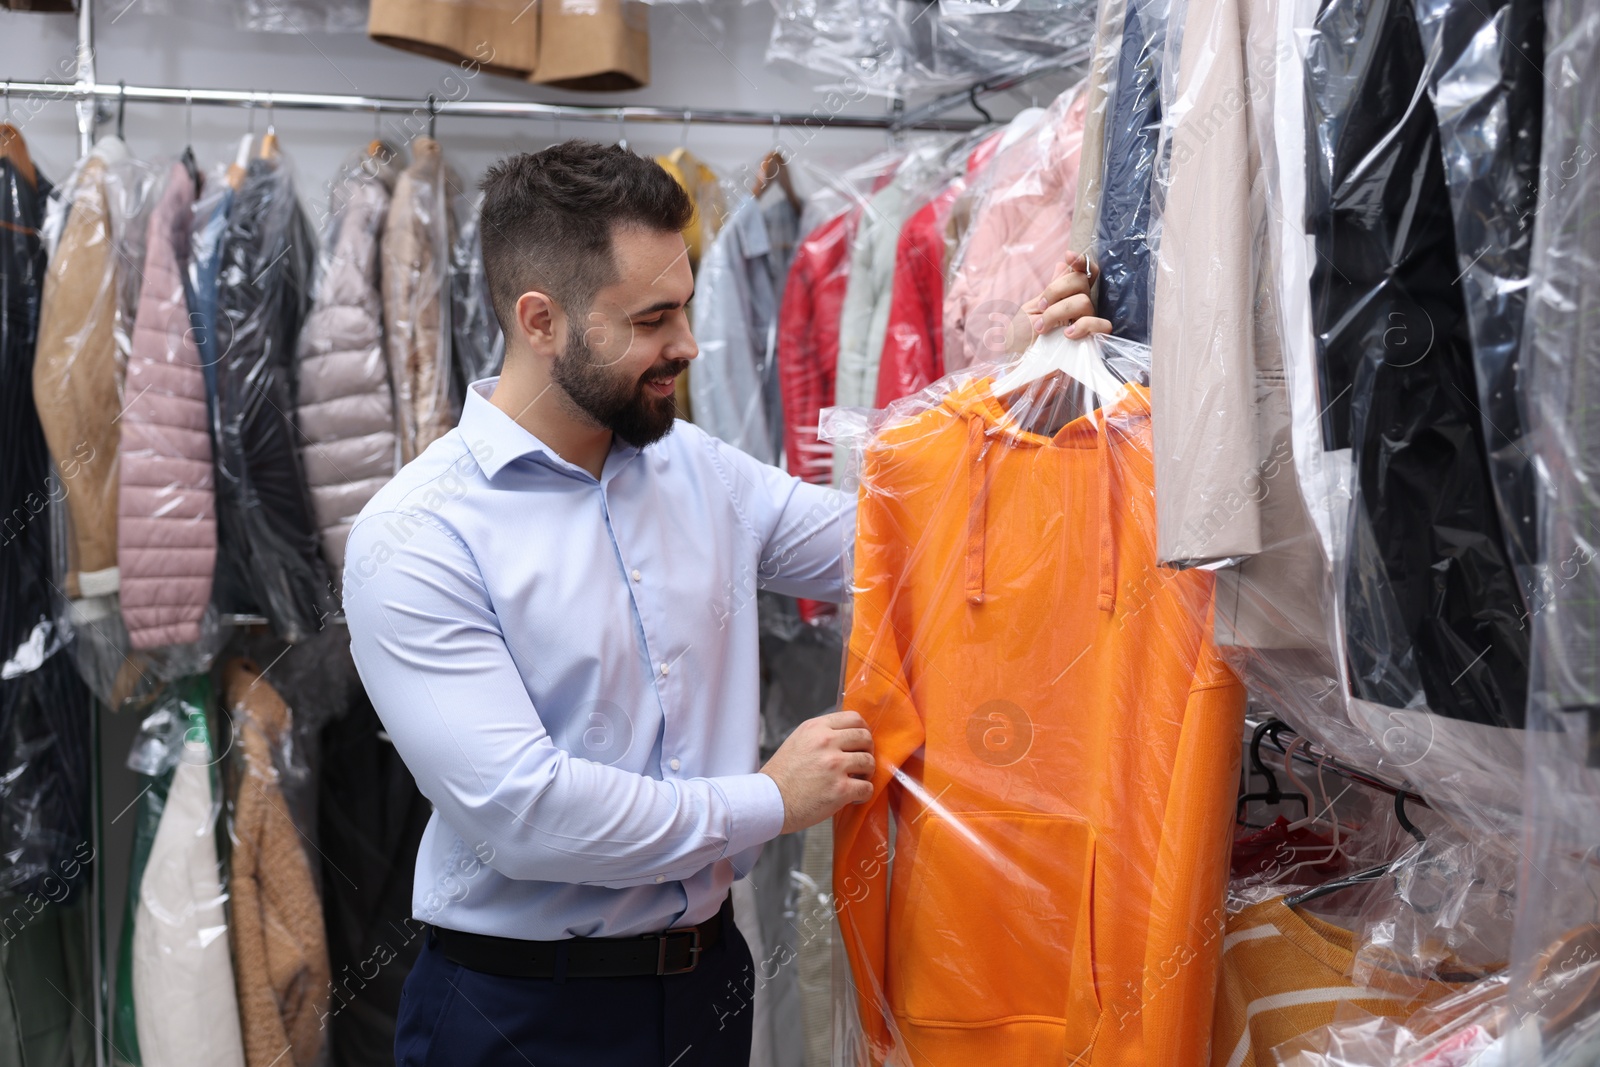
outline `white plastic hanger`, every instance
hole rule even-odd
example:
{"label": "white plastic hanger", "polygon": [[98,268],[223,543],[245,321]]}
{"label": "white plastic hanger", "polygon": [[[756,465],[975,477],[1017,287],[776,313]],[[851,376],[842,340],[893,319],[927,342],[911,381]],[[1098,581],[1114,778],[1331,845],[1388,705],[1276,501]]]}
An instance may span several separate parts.
{"label": "white plastic hanger", "polygon": [[1119,395],[1125,388],[1124,383],[1105,366],[1095,337],[1077,339],[1068,337],[1062,329],[1037,338],[1011,367],[995,381],[991,393],[996,397],[1011,393],[1053,374],[1062,374],[1085,386],[1103,403]]}

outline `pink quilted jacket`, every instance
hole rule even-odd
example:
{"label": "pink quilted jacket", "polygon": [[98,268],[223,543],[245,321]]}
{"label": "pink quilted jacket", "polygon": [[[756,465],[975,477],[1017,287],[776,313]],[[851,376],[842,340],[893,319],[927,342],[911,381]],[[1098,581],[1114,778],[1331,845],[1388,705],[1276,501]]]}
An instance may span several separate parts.
{"label": "pink quilted jacket", "polygon": [[185,166],[175,163],[164,191],[150,217],[143,279],[126,372],[121,427],[118,562],[121,575],[121,609],[134,649],[195,642],[200,638],[200,621],[210,600],[217,542],[214,500],[212,443],[208,432],[205,384],[186,304],[182,273],[189,249],[195,187]]}

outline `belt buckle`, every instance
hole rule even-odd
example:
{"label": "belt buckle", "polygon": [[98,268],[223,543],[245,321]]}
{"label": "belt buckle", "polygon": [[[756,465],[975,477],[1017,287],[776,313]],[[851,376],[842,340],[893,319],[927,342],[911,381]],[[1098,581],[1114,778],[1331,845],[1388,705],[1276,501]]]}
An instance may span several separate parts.
{"label": "belt buckle", "polygon": [[[656,974],[660,976],[682,974],[691,972],[697,967],[699,954],[703,951],[701,944],[701,932],[697,926],[681,930],[670,930],[658,935],[658,957]],[[666,964],[666,957],[668,938],[678,934],[688,934],[692,937],[689,952],[689,961],[688,966],[669,970]]]}

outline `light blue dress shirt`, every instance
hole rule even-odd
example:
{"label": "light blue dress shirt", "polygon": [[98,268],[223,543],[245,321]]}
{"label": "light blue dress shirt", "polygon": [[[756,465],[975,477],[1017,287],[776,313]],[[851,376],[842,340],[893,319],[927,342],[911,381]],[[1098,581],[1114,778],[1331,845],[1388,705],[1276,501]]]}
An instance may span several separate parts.
{"label": "light blue dress shirt", "polygon": [[800,481],[680,421],[666,438],[641,450],[615,442],[599,479],[561,458],[487,400],[497,378],[470,388],[460,424],[400,471],[363,509],[348,539],[343,597],[355,663],[387,733],[434,808],[416,859],[413,907],[417,919],[459,930],[536,940],[641,934],[706,920],[783,824],[783,803],[774,781],[757,771],[759,715],[756,589],[837,602],[845,591],[844,542],[854,528],[854,500]]}

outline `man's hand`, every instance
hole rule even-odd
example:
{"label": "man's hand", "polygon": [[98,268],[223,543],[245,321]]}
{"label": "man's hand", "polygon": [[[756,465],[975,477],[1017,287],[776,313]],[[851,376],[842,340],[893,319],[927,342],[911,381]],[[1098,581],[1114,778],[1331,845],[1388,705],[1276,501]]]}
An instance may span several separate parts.
{"label": "man's hand", "polygon": [[1068,253],[1067,260],[1057,264],[1054,278],[1039,297],[1025,305],[1008,333],[1008,351],[1019,352],[1025,349],[1036,336],[1064,326],[1067,337],[1084,338],[1093,333],[1111,333],[1111,322],[1095,315],[1095,309],[1089,293],[1092,282],[1091,269],[1085,257],[1076,253]]}
{"label": "man's hand", "polygon": [[783,834],[805,829],[830,817],[848,803],[862,803],[872,796],[871,778],[875,767],[872,735],[860,713],[843,711],[820,716],[801,722],[761,770],[776,782],[784,803]]}

